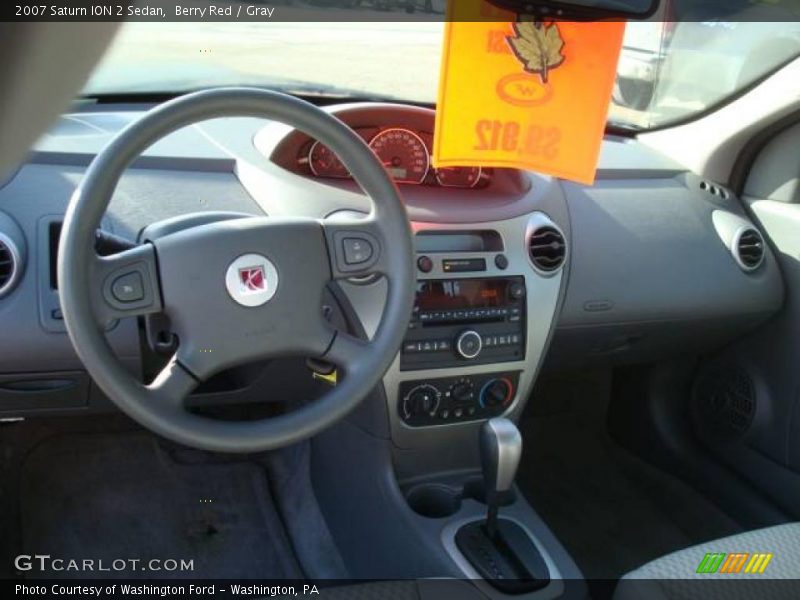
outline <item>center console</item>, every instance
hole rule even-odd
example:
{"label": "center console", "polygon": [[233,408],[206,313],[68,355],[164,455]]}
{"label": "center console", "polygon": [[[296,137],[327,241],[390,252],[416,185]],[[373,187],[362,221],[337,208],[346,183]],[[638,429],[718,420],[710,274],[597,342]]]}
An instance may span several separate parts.
{"label": "center console", "polygon": [[[389,433],[398,452],[395,465],[399,478],[404,476],[407,455],[410,476],[419,465],[414,455],[401,452],[434,445],[449,448],[473,443],[481,422],[496,416],[515,417],[523,407],[539,367],[554,320],[562,282],[562,260],[554,269],[539,268],[531,248],[542,242],[546,251],[553,247],[552,232],[561,230],[544,212],[535,212],[501,221],[469,224],[415,223],[417,280],[415,301],[408,329],[398,355],[383,379],[389,422]],[[376,330],[386,295],[386,283],[381,280],[367,284],[344,281],[342,287],[368,337]],[[469,454],[439,453],[425,464],[431,469],[468,467],[476,458]],[[464,461],[463,465],[451,463],[454,457]]]}
{"label": "center console", "polygon": [[[544,357],[566,278],[568,213],[555,185],[536,179],[537,209],[514,216],[491,210],[493,219],[481,220],[471,208],[487,198],[463,198],[450,214],[432,199],[424,214],[430,221],[414,220],[417,280],[409,328],[373,402],[368,403],[334,434],[318,436],[315,468],[322,496],[335,498],[337,537],[345,540],[343,548],[363,548],[366,540],[376,540],[367,553],[354,552],[347,557],[356,574],[374,574],[377,564],[390,564],[387,576],[401,572],[412,576],[469,578],[488,598],[523,598],[527,600],[586,597],[578,569],[538,515],[512,484],[513,474],[505,457],[515,446],[498,433],[496,454],[480,448],[480,433],[493,421],[516,423],[524,409]],[[370,338],[378,328],[388,288],[384,278],[338,282],[359,334]],[[498,476],[491,485],[484,465],[495,465]],[[343,470],[336,465],[355,460],[359,468]],[[393,539],[392,548],[384,550],[378,539]],[[348,519],[341,519],[341,506],[349,507]],[[519,580],[527,580],[526,587],[509,587]]]}
{"label": "center console", "polygon": [[[526,289],[524,276],[507,277],[431,279],[419,281],[411,322],[400,355],[400,371],[453,368],[524,360],[526,337]],[[510,405],[515,395],[519,380],[519,371],[504,371],[484,374],[405,380],[399,387],[398,415],[407,426],[416,427],[487,419],[503,413]]]}

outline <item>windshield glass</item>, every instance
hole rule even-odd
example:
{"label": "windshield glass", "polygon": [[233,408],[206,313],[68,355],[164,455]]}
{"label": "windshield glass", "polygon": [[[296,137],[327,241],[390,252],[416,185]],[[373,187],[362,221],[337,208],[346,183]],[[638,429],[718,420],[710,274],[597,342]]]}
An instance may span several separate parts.
{"label": "windshield glass", "polygon": [[[172,94],[221,85],[256,85],[301,94],[341,97],[391,99],[433,104],[436,100],[444,24],[440,22],[296,23],[162,23],[128,22],[124,26],[85,89],[85,95],[156,93]],[[608,122],[619,126],[645,129],[688,118],[726,100],[800,53],[800,25],[796,22],[690,21],[668,22],[670,4],[665,4],[651,22],[632,22],[627,25]]]}

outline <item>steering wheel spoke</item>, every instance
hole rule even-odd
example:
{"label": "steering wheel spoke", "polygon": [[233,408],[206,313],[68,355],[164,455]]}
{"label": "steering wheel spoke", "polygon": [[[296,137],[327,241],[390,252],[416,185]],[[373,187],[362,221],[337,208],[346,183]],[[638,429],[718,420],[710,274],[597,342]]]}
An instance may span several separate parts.
{"label": "steering wheel spoke", "polygon": [[339,331],[336,335],[330,347],[326,353],[322,358],[342,368],[347,372],[351,373],[364,363],[366,358],[373,349],[368,342],[355,337],[347,333]]}
{"label": "steering wheel spoke", "polygon": [[328,246],[332,277],[334,280],[373,275],[385,275],[388,271],[385,258],[386,254],[386,247],[381,229],[377,221],[370,217],[363,218],[349,218],[345,220],[326,220],[322,222],[325,232]]}
{"label": "steering wheel spoke", "polygon": [[183,366],[177,357],[173,357],[170,361],[147,387],[150,392],[157,397],[159,402],[177,408],[182,408],[185,400],[200,382]]}
{"label": "steering wheel spoke", "polygon": [[162,311],[161,290],[156,263],[154,247],[148,243],[110,256],[95,256],[92,272],[93,284],[93,308],[98,321],[102,326],[115,319],[149,314]]}

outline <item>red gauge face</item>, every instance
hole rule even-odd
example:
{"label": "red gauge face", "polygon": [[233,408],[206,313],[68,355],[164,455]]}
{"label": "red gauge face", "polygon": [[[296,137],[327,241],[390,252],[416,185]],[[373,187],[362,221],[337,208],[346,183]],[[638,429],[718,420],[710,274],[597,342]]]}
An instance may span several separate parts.
{"label": "red gauge face", "polygon": [[385,130],[375,135],[369,145],[394,180],[399,183],[422,183],[428,173],[430,162],[428,150],[424,142],[417,134],[405,129],[395,128]]}
{"label": "red gauge face", "polygon": [[317,140],[311,147],[309,151],[308,158],[309,167],[314,175],[318,177],[325,177],[346,178],[350,177],[348,170],[336,155],[325,145]]}
{"label": "red gauge face", "polygon": [[446,187],[457,187],[470,188],[476,186],[481,179],[482,175],[482,171],[480,167],[445,167],[436,170],[436,178],[439,184]]}

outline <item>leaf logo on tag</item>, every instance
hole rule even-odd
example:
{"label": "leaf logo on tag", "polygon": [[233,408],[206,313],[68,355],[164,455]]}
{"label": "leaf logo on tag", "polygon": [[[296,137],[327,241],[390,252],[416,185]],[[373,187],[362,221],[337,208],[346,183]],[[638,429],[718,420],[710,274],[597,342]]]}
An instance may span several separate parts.
{"label": "leaf logo on tag", "polygon": [[543,83],[547,84],[550,71],[559,67],[564,62],[565,57],[561,52],[565,44],[557,24],[546,25],[540,22],[526,21],[513,23],[515,36],[508,36],[507,39],[515,55],[527,72],[539,75]]}

